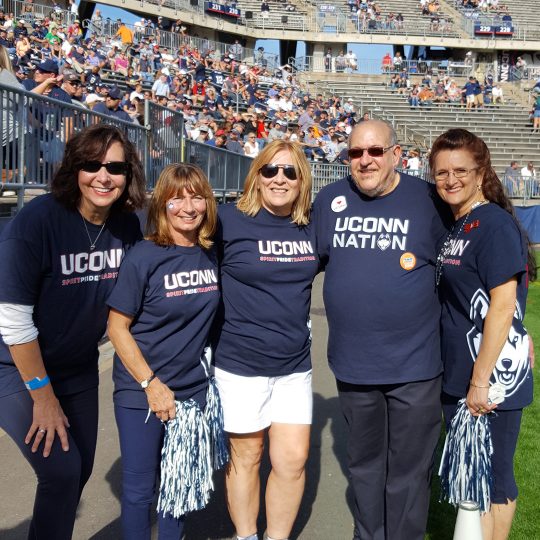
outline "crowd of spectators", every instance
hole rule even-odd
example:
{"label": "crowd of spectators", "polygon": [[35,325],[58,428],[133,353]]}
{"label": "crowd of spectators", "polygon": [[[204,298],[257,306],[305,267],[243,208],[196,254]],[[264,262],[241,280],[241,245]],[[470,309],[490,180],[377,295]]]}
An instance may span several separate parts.
{"label": "crowd of spectators", "polygon": [[420,0],[419,4],[419,8],[423,17],[429,17],[430,21],[429,28],[431,32],[447,32],[451,30],[451,22],[447,17],[442,16],[440,4],[438,0]]}
{"label": "crowd of spectators", "polygon": [[473,19],[489,19],[494,25],[507,24],[512,24],[512,17],[508,6],[502,3],[498,0],[456,0],[457,5],[466,17]]}
{"label": "crowd of spectators", "polygon": [[404,24],[404,18],[402,14],[390,12],[386,14],[383,14],[381,7],[375,0],[347,0],[348,5],[359,32],[365,32],[375,30],[403,30]]}
{"label": "crowd of spectators", "polygon": [[[111,38],[98,32],[105,23],[97,9],[92,19],[92,32],[84,34],[78,19],[69,25],[63,24],[60,17],[48,17],[29,24],[26,20],[12,21],[4,15],[0,16],[0,43],[9,51],[19,80],[25,88],[129,122],[143,122],[144,104],[147,100],[183,115],[186,136],[196,141],[254,157],[265,143],[279,138],[296,140],[302,144],[308,158],[328,162],[341,161],[347,137],[356,120],[356,112],[352,99],[342,101],[337,95],[327,99],[321,95],[312,95],[298,83],[290,66],[286,65],[274,70],[268,69],[262,47],[255,53],[255,62],[249,65],[244,61],[242,44],[237,39],[225,53],[218,52],[211,42],[201,49],[186,43],[173,50],[161,47],[157,39],[158,33],[166,28],[160,17],[156,22],[143,20],[132,29],[118,19]],[[339,56],[347,57],[343,70],[353,66],[357,59],[350,51],[352,56],[340,54],[334,60],[339,67]],[[186,30],[180,20],[172,23],[177,32],[184,34]]]}
{"label": "crowd of spectators", "polygon": [[[488,73],[481,84],[476,77],[470,76],[465,84],[461,86],[451,77],[446,75],[434,80],[430,74],[424,74],[419,83],[412,83],[405,67],[400,72],[396,72],[391,75],[388,84],[393,91],[406,97],[411,108],[428,107],[441,103],[448,103],[463,106],[468,110],[481,109],[488,105],[499,105],[504,103],[504,91],[501,85],[495,82],[492,74]],[[388,55],[383,58],[383,68],[387,60]]]}

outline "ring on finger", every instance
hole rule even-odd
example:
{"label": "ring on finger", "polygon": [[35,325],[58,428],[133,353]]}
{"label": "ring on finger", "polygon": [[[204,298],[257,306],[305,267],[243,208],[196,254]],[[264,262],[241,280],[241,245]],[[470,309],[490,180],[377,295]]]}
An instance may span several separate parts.
{"label": "ring on finger", "polygon": [[481,414],[485,412],[485,409],[483,407],[479,407],[477,411],[477,412]]}
{"label": "ring on finger", "polygon": [[38,428],[38,433],[45,434],[46,432],[46,430],[41,428],[39,430]]}

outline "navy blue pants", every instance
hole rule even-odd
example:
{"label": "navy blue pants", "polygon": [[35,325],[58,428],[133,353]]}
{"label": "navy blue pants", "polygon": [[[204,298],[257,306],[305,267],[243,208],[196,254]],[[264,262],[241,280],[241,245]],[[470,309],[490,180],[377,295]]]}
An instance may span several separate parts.
{"label": "navy blue pants", "polygon": [[441,428],[441,404],[440,400],[441,376],[432,380],[392,385],[356,385],[337,381],[340,404],[348,426],[348,463],[350,484],[355,496],[354,516],[355,520],[354,540],[423,540],[428,514],[431,477],[435,450]]}
{"label": "navy blue pants", "polygon": [[27,390],[0,398],[0,425],[14,441],[35,472],[38,480],[32,518],[28,536],[29,540],[71,540],[78,503],[83,489],[91,474],[93,467],[97,436],[98,412],[98,387],[67,396],[57,396],[70,425],[68,430],[69,446],[68,453],[62,450],[58,437],[55,437],[51,452],[48,458],[43,458],[43,442],[36,453],[31,452],[32,444],[26,445],[23,441],[33,421],[33,401]]}
{"label": "navy blue pants", "polygon": [[[115,404],[115,415],[119,433],[123,473],[122,484],[121,519],[124,540],[151,540],[151,511],[160,470],[161,452],[163,443],[164,427],[160,420],[153,414],[145,421],[149,410],[126,408]],[[178,540],[182,537],[184,520],[174,518],[169,514],[165,515],[158,513],[158,540]]]}

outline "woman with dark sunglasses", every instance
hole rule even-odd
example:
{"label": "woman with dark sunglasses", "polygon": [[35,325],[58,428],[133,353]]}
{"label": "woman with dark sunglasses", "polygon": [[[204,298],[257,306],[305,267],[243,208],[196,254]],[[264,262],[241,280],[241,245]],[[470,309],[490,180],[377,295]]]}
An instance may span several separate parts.
{"label": "woman with dark sunglasses", "polygon": [[277,140],[266,146],[254,159],[246,179],[243,194],[238,203],[220,207],[217,246],[221,254],[222,308],[215,352],[216,378],[223,404],[225,428],[229,435],[231,461],[226,476],[228,506],[238,539],[256,540],[260,485],[259,468],[266,434],[268,434],[272,469],[267,480],[266,498],[267,539],[287,539],[292,529],[303,494],[305,479],[305,464],[308,454],[312,408],[309,310],[311,285],[318,268],[314,237],[309,222],[311,199],[311,171],[300,144]]}
{"label": "woman with dark sunglasses", "polygon": [[63,159],[53,179],[50,192],[29,202],[4,229],[0,238],[0,417],[0,425],[16,443],[38,478],[33,517],[30,524],[29,538],[67,540],[71,538],[79,499],[92,470],[96,445],[98,413],[98,343],[105,331],[108,311],[105,301],[113,287],[124,252],[139,240],[141,235],[138,219],[131,211],[143,205],[145,198],[144,174],[135,148],[116,127],[99,124],[74,135],[67,144]]}

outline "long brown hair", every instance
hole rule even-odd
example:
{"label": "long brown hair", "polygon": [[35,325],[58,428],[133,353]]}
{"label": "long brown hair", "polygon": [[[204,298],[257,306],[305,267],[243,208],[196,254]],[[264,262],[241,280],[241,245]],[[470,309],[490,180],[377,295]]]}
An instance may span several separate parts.
{"label": "long brown hair", "polygon": [[429,159],[430,169],[434,175],[435,160],[439,152],[446,150],[457,150],[464,149],[471,154],[483,176],[482,187],[482,193],[485,199],[496,204],[513,216],[516,223],[526,238],[528,246],[528,254],[527,261],[529,281],[535,281],[537,274],[536,261],[532,247],[527,235],[517,220],[513,206],[505,192],[504,187],[497,175],[491,163],[490,151],[485,142],[479,137],[467,130],[460,128],[455,128],[447,131],[439,136],[433,144]]}
{"label": "long brown hair", "polygon": [[217,207],[210,184],[202,170],[197,166],[189,164],[179,163],[170,165],[164,168],[159,177],[150,202],[146,227],[146,238],[161,246],[173,246],[174,242],[169,230],[166,209],[166,204],[168,200],[182,194],[185,189],[188,193],[198,195],[204,198],[206,202],[206,213],[198,231],[197,244],[204,249],[208,249],[213,245],[212,238],[216,230],[217,220]]}

